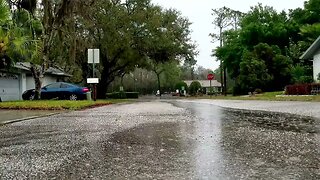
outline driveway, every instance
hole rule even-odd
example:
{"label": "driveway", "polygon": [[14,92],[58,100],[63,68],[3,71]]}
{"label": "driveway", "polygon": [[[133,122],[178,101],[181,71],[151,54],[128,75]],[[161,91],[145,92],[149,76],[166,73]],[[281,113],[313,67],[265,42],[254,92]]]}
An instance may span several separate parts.
{"label": "driveway", "polygon": [[219,107],[210,103],[200,102],[172,101],[165,102],[157,101],[110,106],[56,115],[12,124],[0,127],[0,179],[320,179],[320,133],[315,127],[320,121],[316,118],[277,113],[272,113],[261,111],[239,110]]}

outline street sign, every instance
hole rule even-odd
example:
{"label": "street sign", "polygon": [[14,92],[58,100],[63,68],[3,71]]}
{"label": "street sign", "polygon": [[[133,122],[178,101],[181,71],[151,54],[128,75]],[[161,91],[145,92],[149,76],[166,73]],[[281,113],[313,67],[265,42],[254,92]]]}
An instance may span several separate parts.
{"label": "street sign", "polygon": [[99,78],[87,78],[87,83],[90,84],[98,84],[99,82]]}
{"label": "street sign", "polygon": [[93,63],[100,63],[100,53],[99,49],[88,49],[88,63],[92,64]]}
{"label": "street sign", "polygon": [[211,74],[211,73],[207,75],[207,79],[211,81],[212,80],[214,79],[214,74]]}

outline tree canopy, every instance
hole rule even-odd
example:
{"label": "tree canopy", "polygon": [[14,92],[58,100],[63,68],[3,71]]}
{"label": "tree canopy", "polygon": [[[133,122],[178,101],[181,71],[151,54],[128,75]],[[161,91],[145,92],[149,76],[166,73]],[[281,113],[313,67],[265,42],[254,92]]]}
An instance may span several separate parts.
{"label": "tree canopy", "polygon": [[[169,64],[178,68],[180,62],[195,65],[196,47],[190,36],[190,21],[174,9],[164,9],[159,6],[152,4],[150,0],[128,0],[124,1],[114,0],[87,0],[75,1],[67,0],[55,1],[45,0],[41,1],[31,0],[1,0],[1,14],[0,22],[2,27],[10,26],[10,30],[0,32],[2,37],[14,34],[14,39],[19,40],[21,30],[21,37],[26,39],[27,51],[23,56],[22,60],[31,62],[31,69],[36,85],[36,92],[40,92],[43,76],[47,68],[51,66],[60,68],[73,75],[70,81],[78,83],[85,83],[86,78],[91,76],[93,70],[87,63],[87,48],[100,48],[100,63],[94,73],[101,79],[98,88],[98,94],[100,98],[104,98],[109,85],[117,77],[122,77],[138,68],[153,69],[150,67],[169,67]],[[7,53],[19,49],[11,47],[17,41],[12,41],[10,45],[6,42],[1,44],[1,54],[5,48]],[[166,77],[173,76],[171,72],[165,72]],[[2,38],[4,42],[7,38]],[[13,60],[17,58],[12,56]]]}
{"label": "tree canopy", "polygon": [[240,26],[238,29],[231,29],[223,32],[224,40],[223,46],[215,49],[214,53],[217,58],[221,60],[228,70],[230,77],[236,81],[234,89],[234,94],[245,94],[258,88],[267,91],[282,90],[287,85],[291,83],[297,83],[310,82],[312,74],[310,62],[298,59],[303,53],[320,34],[319,27],[320,16],[318,12],[320,9],[320,0],[310,0],[305,2],[304,8],[299,8],[285,12],[277,12],[274,8],[260,4],[254,6],[240,18],[239,22]]}

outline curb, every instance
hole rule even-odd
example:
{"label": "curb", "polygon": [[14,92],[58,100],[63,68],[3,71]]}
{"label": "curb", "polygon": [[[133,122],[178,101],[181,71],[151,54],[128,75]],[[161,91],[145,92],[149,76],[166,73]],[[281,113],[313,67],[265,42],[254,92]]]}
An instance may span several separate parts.
{"label": "curb", "polygon": [[24,118],[17,119],[5,121],[0,123],[0,126],[2,126],[18,122],[30,120],[34,119],[39,118],[47,117],[55,115],[62,113],[60,112],[56,113],[52,113],[44,115],[34,116],[32,116]]}

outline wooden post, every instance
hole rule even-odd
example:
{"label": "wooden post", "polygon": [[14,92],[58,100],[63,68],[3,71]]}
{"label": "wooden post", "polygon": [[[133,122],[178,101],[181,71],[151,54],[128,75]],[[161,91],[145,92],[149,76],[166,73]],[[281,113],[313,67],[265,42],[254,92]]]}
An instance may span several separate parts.
{"label": "wooden post", "polygon": [[93,94],[94,92],[93,97],[94,101],[96,101],[97,95],[97,86],[98,85],[94,84],[94,87],[93,92],[94,90]]}

